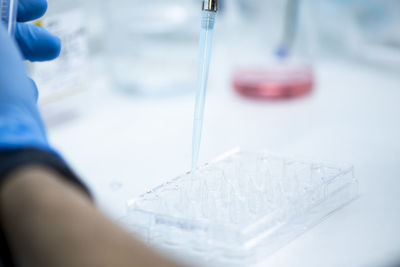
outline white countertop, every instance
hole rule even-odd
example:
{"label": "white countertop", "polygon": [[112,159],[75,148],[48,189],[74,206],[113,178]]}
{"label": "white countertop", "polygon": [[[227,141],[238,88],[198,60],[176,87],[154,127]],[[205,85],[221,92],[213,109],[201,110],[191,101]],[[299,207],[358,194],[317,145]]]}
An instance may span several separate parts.
{"label": "white countertop", "polygon": [[[280,154],[299,155],[317,159],[353,163],[356,169],[356,175],[360,183],[360,198],[336,213],[268,258],[263,266],[316,266],[396,266],[400,261],[400,75],[390,72],[337,62],[317,65],[317,87],[312,95],[296,100],[272,102],[252,101],[236,95],[231,88],[228,79],[211,81],[208,98],[200,160],[206,162],[227,151],[238,146],[255,150],[267,149]],[[99,81],[94,81],[86,107],[79,110],[79,116],[63,123],[49,127],[49,138],[91,187],[101,208],[115,220],[124,214],[124,200],[138,195],[190,169],[193,104],[194,95],[160,99],[143,99],[110,90]],[[123,185],[119,190],[115,186],[119,183]]]}

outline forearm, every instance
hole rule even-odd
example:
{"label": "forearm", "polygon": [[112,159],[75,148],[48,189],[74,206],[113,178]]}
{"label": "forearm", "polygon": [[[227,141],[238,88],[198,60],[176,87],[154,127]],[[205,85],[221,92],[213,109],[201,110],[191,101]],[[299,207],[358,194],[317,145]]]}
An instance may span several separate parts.
{"label": "forearm", "polygon": [[94,267],[166,266],[179,266],[154,253],[117,226],[99,212],[95,208],[86,196],[80,192],[78,188],[53,172],[46,169],[33,167],[20,170],[14,173],[2,187],[0,194],[0,209],[3,226],[8,240],[17,263],[23,267],[47,266],[70,267],[77,266]]}

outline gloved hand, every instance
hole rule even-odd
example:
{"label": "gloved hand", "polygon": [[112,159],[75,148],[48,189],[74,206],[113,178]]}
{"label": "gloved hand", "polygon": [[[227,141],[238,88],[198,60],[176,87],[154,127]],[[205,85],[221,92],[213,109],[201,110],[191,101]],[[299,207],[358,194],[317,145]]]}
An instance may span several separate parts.
{"label": "gloved hand", "polygon": [[0,24],[0,133],[0,151],[24,148],[35,148],[52,151],[47,141],[45,130],[37,106],[38,91],[33,81],[28,78],[23,59],[27,59],[33,61],[39,61],[48,60],[57,57],[60,51],[61,44],[58,38],[50,34],[45,30],[39,27],[23,23],[22,22],[38,18],[46,12],[47,4],[45,0],[20,0],[18,7],[18,21],[15,38],[16,42],[9,37],[4,26]]}
{"label": "gloved hand", "polygon": [[[73,183],[90,197],[90,192],[63,160],[51,147],[47,140],[45,128],[38,110],[37,104],[38,92],[35,84],[28,76],[24,63],[24,59],[32,61],[41,61],[53,59],[59,55],[61,46],[60,40],[43,29],[23,22],[38,18],[45,13],[47,6],[46,0],[19,0],[18,11],[18,22],[16,27],[15,40],[8,36],[6,29],[0,20],[0,187],[4,184],[12,171],[26,165],[33,164],[44,166],[53,169],[68,181]],[[15,266],[12,253],[9,248],[6,235],[1,228],[2,223],[0,217],[0,266],[11,267]]]}

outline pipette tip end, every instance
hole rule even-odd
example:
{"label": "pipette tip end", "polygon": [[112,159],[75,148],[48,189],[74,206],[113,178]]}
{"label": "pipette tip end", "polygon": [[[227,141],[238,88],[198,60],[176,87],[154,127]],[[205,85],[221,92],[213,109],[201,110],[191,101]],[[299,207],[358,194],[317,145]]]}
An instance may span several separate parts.
{"label": "pipette tip end", "polygon": [[282,60],[288,57],[289,56],[289,52],[287,48],[283,46],[280,46],[276,49],[275,54],[278,58]]}

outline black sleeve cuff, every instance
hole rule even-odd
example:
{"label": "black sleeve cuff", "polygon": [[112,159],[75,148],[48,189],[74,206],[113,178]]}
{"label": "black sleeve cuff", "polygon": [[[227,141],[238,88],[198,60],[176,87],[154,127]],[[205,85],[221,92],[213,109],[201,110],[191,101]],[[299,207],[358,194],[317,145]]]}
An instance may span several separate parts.
{"label": "black sleeve cuff", "polygon": [[81,181],[77,176],[62,159],[55,154],[47,151],[38,149],[29,148],[27,149],[20,149],[16,150],[0,151],[0,186],[2,186],[8,175],[17,169],[24,166],[31,165],[37,165],[49,168],[57,172],[64,178],[69,181],[73,183],[81,189],[90,197],[91,197],[90,191],[88,189]]}
{"label": "black sleeve cuff", "polygon": [[[30,149],[19,149],[3,151],[0,151],[0,188],[11,173],[19,168],[29,165],[36,165],[45,167],[55,171],[61,175],[61,177],[73,183],[92,199],[92,197],[88,189],[62,159],[53,153],[38,149],[28,148]],[[0,266],[9,267],[14,267],[15,265],[12,259],[12,255],[6,241],[5,234],[2,230],[1,219],[0,222]]]}

